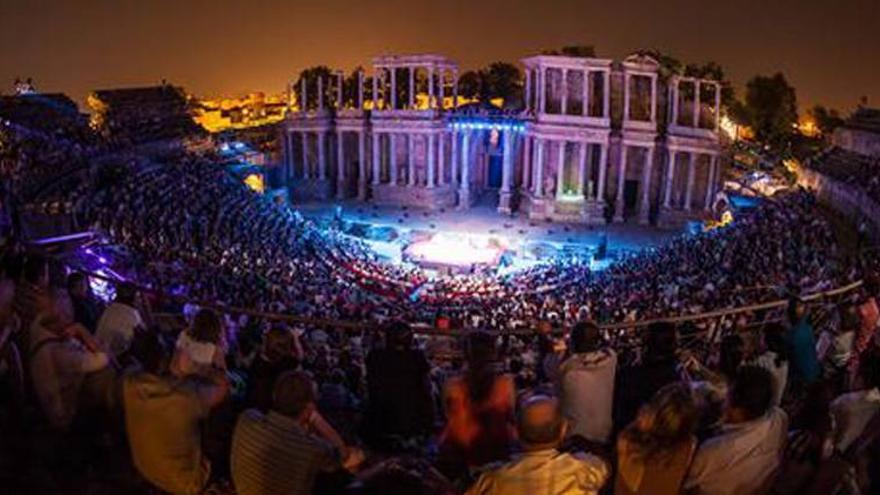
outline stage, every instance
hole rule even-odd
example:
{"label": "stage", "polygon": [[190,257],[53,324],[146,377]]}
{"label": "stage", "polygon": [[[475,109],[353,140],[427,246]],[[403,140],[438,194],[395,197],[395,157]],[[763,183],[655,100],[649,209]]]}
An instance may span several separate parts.
{"label": "stage", "polygon": [[[300,204],[294,206],[302,215],[323,226],[340,228],[346,234],[364,241],[382,258],[391,263],[410,263],[437,274],[460,273],[481,270],[516,271],[556,257],[576,257],[589,260],[595,269],[602,269],[612,260],[626,253],[663,244],[684,230],[668,230],[631,224],[616,224],[600,227],[531,220],[521,216],[511,216],[500,214],[489,206],[478,205],[466,211],[455,210],[434,212],[401,207],[380,206],[354,202],[333,202]],[[595,254],[602,242],[607,242],[607,257],[596,259]]]}

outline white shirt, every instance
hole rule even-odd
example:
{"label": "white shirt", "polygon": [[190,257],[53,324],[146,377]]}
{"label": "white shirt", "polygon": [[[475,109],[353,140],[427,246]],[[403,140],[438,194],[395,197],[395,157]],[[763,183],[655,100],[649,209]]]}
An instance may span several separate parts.
{"label": "white shirt", "polygon": [[44,317],[38,316],[31,325],[30,340],[30,370],[35,394],[43,411],[51,425],[56,428],[65,428],[69,426],[76,415],[81,386],[86,375],[103,369],[110,363],[107,355],[102,352],[91,352],[73,338],[61,337],[51,332],[42,325]]}
{"label": "white shirt", "polygon": [[128,350],[134,335],[135,328],[144,325],[138,310],[126,304],[115,302],[106,307],[97,324],[95,338],[102,347],[113,355],[118,356]]}
{"label": "white shirt", "polygon": [[755,359],[750,364],[766,369],[772,375],[774,384],[773,397],[772,405],[776,406],[780,405],[787,385],[788,371],[788,361],[782,361],[780,365],[776,365],[777,355],[774,351],[767,351]]}
{"label": "white shirt", "polygon": [[702,495],[734,495],[754,493],[767,484],[777,469],[787,433],[788,419],[786,413],[774,406],[766,415],[758,419],[745,423],[723,426],[721,434],[706,440],[698,448],[684,483],[684,488]]}
{"label": "white shirt", "polygon": [[589,440],[603,443],[607,442],[613,427],[612,418],[612,410],[617,357],[611,349],[588,353],[574,354],[561,364],[558,371],[561,399],[561,408],[563,416],[570,422],[570,435],[580,435]]}
{"label": "white shirt", "polygon": [[863,431],[872,418],[880,409],[880,389],[875,388],[868,390],[857,391],[841,395],[831,403],[831,413],[835,421],[835,433],[834,438],[836,450],[844,452]]}

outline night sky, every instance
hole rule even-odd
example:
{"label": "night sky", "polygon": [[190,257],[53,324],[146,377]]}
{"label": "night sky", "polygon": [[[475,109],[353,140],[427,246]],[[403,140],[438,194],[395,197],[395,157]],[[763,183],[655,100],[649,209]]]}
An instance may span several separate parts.
{"label": "night sky", "polygon": [[721,2],[680,0],[430,0],[335,0],[313,1],[283,0],[247,1],[203,0],[0,0],[0,92],[9,93],[15,76],[32,76],[41,91],[65,91],[81,102],[90,89],[157,83],[164,78],[202,96],[232,95],[254,90],[277,92],[304,67],[320,64],[348,70],[378,54],[434,52],[450,56],[465,70],[497,60],[513,61],[541,50],[569,44],[593,44],[599,55],[618,59],[637,48],[659,48],[687,62],[717,61],[727,70],[740,95],[742,83],[755,74],[782,71],[797,90],[800,108],[819,103],[850,111],[864,95],[873,106],[880,106],[880,0],[730,0]]}

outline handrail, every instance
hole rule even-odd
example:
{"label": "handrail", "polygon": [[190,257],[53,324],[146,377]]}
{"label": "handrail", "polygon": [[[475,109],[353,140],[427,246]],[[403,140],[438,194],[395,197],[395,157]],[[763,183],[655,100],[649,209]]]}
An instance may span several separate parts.
{"label": "handrail", "polygon": [[[303,323],[319,326],[327,326],[357,330],[370,329],[375,327],[361,322],[315,318],[259,311],[247,308],[199,301],[194,298],[170,294],[160,290],[132,283],[138,290],[159,295],[179,302],[192,303],[200,307],[211,309],[223,314],[236,313],[269,320],[291,323]],[[788,303],[787,299],[773,301],[745,306],[715,310],[693,315],[683,315],[627,322],[598,324],[601,330],[610,331],[640,328],[661,322],[681,323],[729,316],[744,313],[785,307]],[[811,294],[800,298],[805,303],[850,292],[862,286],[864,281],[860,280],[843,286]],[[412,327],[416,333],[448,335],[448,330],[424,324],[417,324]],[[86,270],[78,270],[88,276],[113,283],[118,283],[123,281]],[[532,334],[533,330],[510,330],[502,333],[509,334]]]}

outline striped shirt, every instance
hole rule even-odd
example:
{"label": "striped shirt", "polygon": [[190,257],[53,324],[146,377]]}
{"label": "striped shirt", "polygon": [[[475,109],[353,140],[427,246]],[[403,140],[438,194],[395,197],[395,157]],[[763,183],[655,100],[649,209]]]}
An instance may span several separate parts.
{"label": "striped shirt", "polygon": [[316,475],[322,471],[330,471],[340,468],[340,458],[332,446],[304,430],[294,419],[272,411],[265,414],[256,409],[248,409],[240,415],[233,437],[231,461],[232,476],[238,495],[309,494],[312,490]]}

